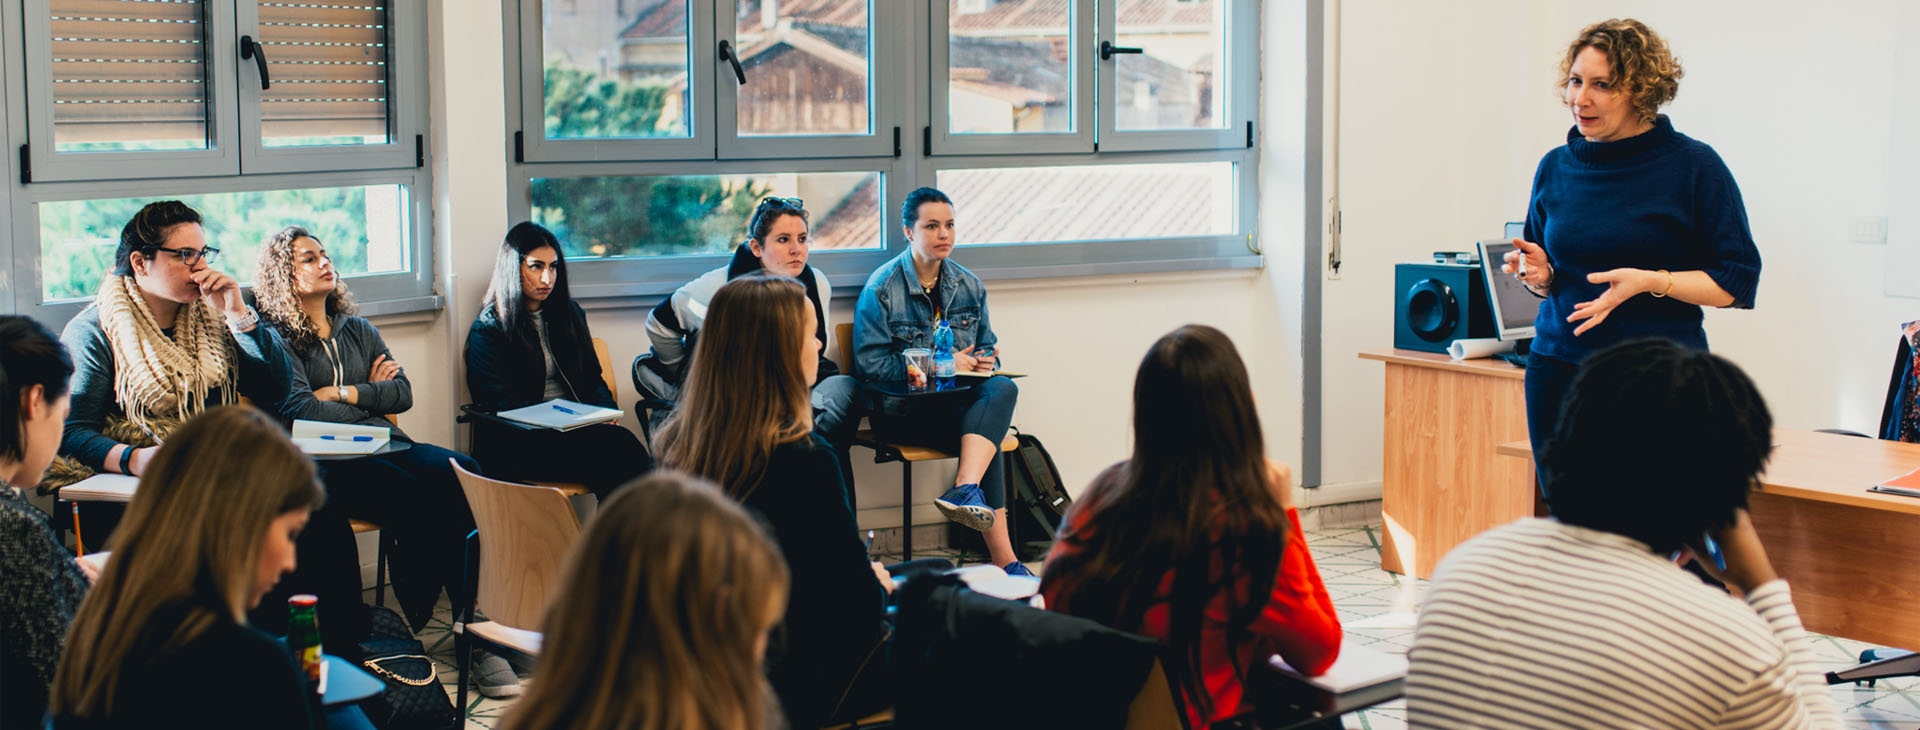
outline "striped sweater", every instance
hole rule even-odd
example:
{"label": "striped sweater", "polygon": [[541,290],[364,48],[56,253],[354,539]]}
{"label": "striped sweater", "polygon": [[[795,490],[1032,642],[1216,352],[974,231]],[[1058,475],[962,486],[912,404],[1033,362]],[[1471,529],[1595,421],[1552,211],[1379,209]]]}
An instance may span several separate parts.
{"label": "striped sweater", "polygon": [[1452,551],[1437,569],[1431,591],[1421,608],[1410,656],[1406,703],[1410,727],[1563,728],[1838,728],[1839,714],[1818,671],[1785,582],[1777,579],[1758,588],[1743,602],[1711,588],[1632,538],[1543,519],[1527,519],[1483,533]]}

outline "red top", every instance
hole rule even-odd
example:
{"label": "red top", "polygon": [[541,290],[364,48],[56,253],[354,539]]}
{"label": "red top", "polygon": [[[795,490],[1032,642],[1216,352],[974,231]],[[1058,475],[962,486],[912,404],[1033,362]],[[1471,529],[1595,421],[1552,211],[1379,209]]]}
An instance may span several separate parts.
{"label": "red top", "polygon": [[[1200,717],[1197,708],[1188,703],[1188,726],[1197,730],[1210,726],[1213,722],[1241,714],[1243,689],[1233,672],[1236,666],[1250,669],[1277,653],[1292,667],[1313,676],[1327,671],[1338,654],[1343,632],[1333,605],[1305,543],[1296,509],[1287,509],[1289,525],[1283,554],[1266,606],[1246,630],[1254,640],[1229,648],[1226,622],[1231,613],[1228,593],[1218,593],[1205,611],[1206,624],[1201,633],[1201,676],[1213,702],[1211,717]],[[1171,604],[1161,601],[1143,615],[1143,625],[1113,627],[1164,641],[1170,636]],[[1095,517],[1091,493],[1075,503],[1064,519],[1063,533],[1070,529],[1079,535]],[[1067,613],[1071,597],[1054,590],[1043,593],[1048,609]],[[1067,540],[1056,540],[1047,563],[1075,549]],[[1169,570],[1160,582],[1156,598],[1171,594],[1175,573]],[[1235,582],[1237,596],[1249,596],[1249,577],[1243,576]]]}

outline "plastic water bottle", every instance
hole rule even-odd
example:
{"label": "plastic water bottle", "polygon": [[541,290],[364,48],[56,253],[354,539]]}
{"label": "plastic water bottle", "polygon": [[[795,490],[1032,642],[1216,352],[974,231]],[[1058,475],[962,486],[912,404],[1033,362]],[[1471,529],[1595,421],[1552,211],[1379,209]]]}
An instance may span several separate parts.
{"label": "plastic water bottle", "polygon": [[932,359],[932,366],[936,387],[948,387],[952,385],[956,374],[956,368],[953,356],[954,338],[952,330],[948,322],[943,319],[938,322],[933,336]]}

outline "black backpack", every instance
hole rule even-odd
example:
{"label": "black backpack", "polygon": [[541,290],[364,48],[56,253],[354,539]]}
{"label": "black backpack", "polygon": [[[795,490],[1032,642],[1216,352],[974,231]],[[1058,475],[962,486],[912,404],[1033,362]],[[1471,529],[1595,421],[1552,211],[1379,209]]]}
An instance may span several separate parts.
{"label": "black backpack", "polygon": [[1017,434],[1019,448],[1003,456],[1006,460],[1004,471],[1008,482],[1010,533],[1020,558],[1026,561],[1043,559],[1051,547],[1071,500],[1063,485],[1057,466],[1038,438],[1028,434]]}

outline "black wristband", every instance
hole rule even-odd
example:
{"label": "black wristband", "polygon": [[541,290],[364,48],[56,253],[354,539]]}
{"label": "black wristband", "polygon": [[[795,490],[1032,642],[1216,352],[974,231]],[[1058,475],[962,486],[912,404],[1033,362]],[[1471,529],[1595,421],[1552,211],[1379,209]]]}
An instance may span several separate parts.
{"label": "black wristband", "polygon": [[130,464],[136,447],[129,444],[124,449],[121,457],[119,466],[121,473],[131,475]]}

